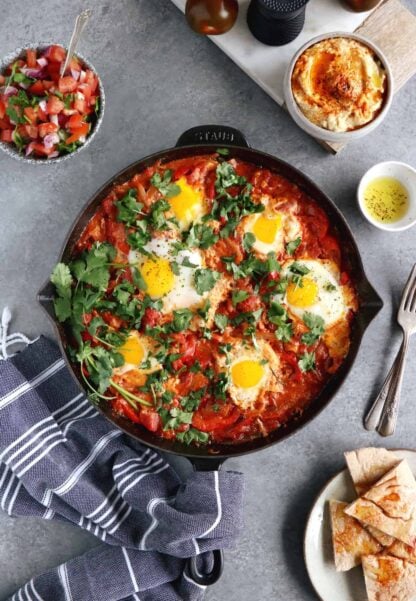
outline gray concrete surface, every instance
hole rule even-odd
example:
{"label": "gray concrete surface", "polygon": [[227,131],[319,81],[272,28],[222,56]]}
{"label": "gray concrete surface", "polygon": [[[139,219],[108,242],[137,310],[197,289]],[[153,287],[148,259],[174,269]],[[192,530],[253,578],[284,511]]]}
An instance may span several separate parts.
{"label": "gray concrete surface", "polygon": [[[357,238],[369,277],[385,301],[385,308],[367,331],[354,370],[332,404],[308,427],[284,443],[262,453],[228,462],[228,467],[244,471],[247,481],[246,528],[237,548],[227,553],[224,577],[206,593],[208,601],[264,601],[311,601],[316,598],[307,578],[302,557],[303,528],[312,500],[327,479],[341,467],[343,450],[370,444],[415,448],[415,410],[416,378],[414,363],[407,370],[399,425],[396,435],[387,441],[363,431],[362,415],[380,385],[400,341],[398,328],[393,321],[393,312],[405,280],[416,257],[416,229],[397,234],[382,233],[363,222],[355,202],[355,187],[364,170],[376,162],[393,158],[416,165],[416,78],[396,96],[390,115],[374,134],[346,148],[338,157],[332,157],[298,129],[286,114],[209,41],[192,34],[179,11],[167,0],[100,0],[61,2],[50,0],[40,5],[28,0],[1,0],[0,56],[32,40],[65,40],[69,36],[75,15],[87,4],[95,13],[81,46],[82,52],[94,62],[105,83],[108,110],[101,130],[91,146],[72,160],[50,168],[23,165],[0,153],[0,308],[8,303],[14,315],[13,328],[32,336],[42,332],[53,336],[51,327],[35,300],[36,292],[54,265],[64,237],[75,216],[93,192],[122,167],[147,154],[173,145],[183,130],[201,123],[224,123],[242,129],[253,146],[281,157],[305,171],[330,195],[345,214]],[[97,543],[91,536],[72,527],[26,519],[13,520],[0,513],[0,601],[4,600],[30,577],[81,552]]]}

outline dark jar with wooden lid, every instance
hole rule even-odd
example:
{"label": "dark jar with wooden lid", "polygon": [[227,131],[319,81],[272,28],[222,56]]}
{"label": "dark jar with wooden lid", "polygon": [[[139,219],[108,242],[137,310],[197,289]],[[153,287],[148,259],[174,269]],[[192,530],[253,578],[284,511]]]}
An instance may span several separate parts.
{"label": "dark jar with wooden lid", "polygon": [[381,0],[343,0],[343,3],[349,7],[349,8],[355,12],[364,12],[370,10],[374,8],[379,4],[380,4]]}

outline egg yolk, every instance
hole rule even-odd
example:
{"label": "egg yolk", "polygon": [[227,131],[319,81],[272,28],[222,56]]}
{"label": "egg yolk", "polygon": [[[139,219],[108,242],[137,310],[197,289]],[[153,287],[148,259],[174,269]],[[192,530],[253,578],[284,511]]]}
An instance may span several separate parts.
{"label": "egg yolk", "polygon": [[287,301],[289,304],[299,308],[306,308],[316,303],[319,291],[317,283],[312,279],[308,277],[302,277],[302,286],[297,285],[293,282],[290,282],[287,288]]}
{"label": "egg yolk", "polygon": [[188,184],[185,178],[181,178],[175,182],[179,186],[180,190],[179,194],[169,199],[172,210],[177,220],[184,225],[189,225],[203,212],[203,200],[202,193]]}
{"label": "egg yolk", "polygon": [[142,277],[147,287],[146,290],[147,294],[152,297],[162,297],[171,291],[174,285],[174,275],[170,264],[167,259],[160,257],[151,257],[144,262],[140,269]]}
{"label": "egg yolk", "polygon": [[282,226],[282,218],[281,214],[275,214],[275,216],[271,218],[261,215],[257,218],[253,226],[253,233],[258,240],[264,243],[269,244],[273,243],[276,237],[277,233]]}
{"label": "egg yolk", "polygon": [[264,375],[264,368],[259,361],[249,360],[243,360],[232,365],[231,372],[232,380],[234,385],[241,388],[250,388],[259,384]]}
{"label": "egg yolk", "polygon": [[126,363],[137,365],[141,364],[145,356],[145,350],[141,342],[137,336],[133,335],[129,335],[126,341],[119,349],[119,353],[123,356]]}

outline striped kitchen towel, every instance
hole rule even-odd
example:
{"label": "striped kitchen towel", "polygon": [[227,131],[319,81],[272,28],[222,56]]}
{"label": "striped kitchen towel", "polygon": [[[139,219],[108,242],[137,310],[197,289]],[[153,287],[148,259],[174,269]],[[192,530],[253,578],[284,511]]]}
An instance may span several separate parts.
{"label": "striped kitchen towel", "polygon": [[202,554],[200,561],[209,564],[212,550],[233,546],[242,525],[242,474],[234,472],[193,472],[184,483],[162,456],[124,434],[99,414],[77,387],[54,343],[42,336],[23,351],[0,363],[0,507],[11,516],[30,516],[67,521],[87,530],[105,543],[90,552],[32,580],[12,597],[13,601],[114,601],[122,599],[149,601],[197,600],[203,597],[203,588],[193,583],[184,570],[185,558]]}

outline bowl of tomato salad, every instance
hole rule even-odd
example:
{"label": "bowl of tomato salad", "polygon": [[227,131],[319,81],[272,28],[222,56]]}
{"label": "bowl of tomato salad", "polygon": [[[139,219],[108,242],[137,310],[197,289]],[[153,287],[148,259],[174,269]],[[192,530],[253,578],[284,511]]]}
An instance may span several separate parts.
{"label": "bowl of tomato salad", "polygon": [[78,54],[74,55],[61,78],[60,69],[66,58],[67,51],[63,46],[55,44],[43,44],[36,47],[32,46],[21,48],[0,62],[0,148],[12,157],[32,163],[42,164],[62,161],[78,153],[89,144],[99,129],[103,118],[105,103],[105,97],[102,83],[91,63]]}

